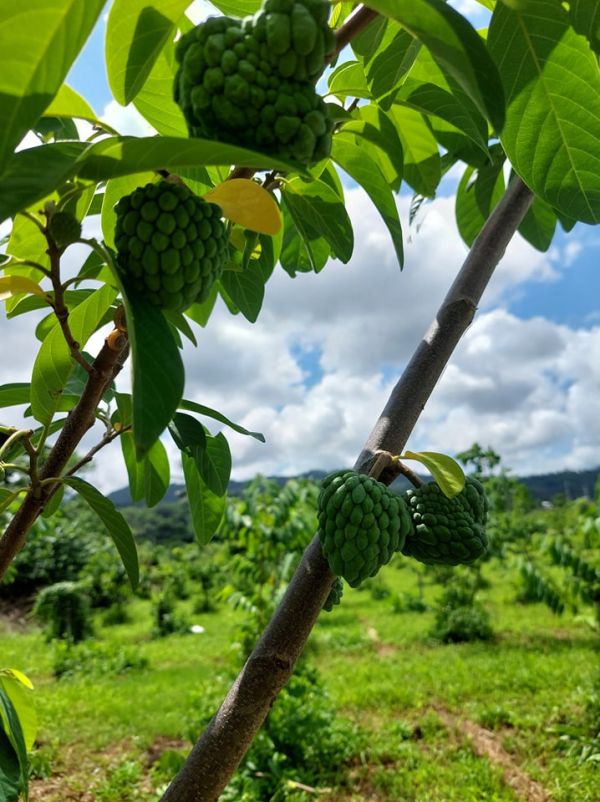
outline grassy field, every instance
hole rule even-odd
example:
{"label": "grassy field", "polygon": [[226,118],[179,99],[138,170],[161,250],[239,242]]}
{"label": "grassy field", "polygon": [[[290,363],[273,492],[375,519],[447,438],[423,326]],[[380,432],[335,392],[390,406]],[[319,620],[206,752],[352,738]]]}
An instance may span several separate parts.
{"label": "grassy field", "polygon": [[[390,567],[379,575],[392,594],[377,601],[371,592],[346,590],[342,606],[322,616],[307,650],[339,712],[359,731],[361,747],[338,786],[305,790],[290,787],[282,799],[306,800],[320,798],[334,802],[437,802],[514,801],[596,802],[600,797],[600,778],[595,761],[583,760],[569,732],[577,726],[597,671],[597,636],[582,621],[567,613],[559,619],[542,605],[515,605],[511,576],[505,576],[481,596],[492,617],[496,638],[490,643],[442,645],[427,638],[434,614],[393,611],[393,594],[414,590],[414,574]],[[148,602],[135,600],[129,623],[107,627],[95,622],[100,649],[97,668],[57,680],[51,675],[55,649],[34,626],[0,620],[0,664],[24,670],[34,680],[40,727],[40,745],[33,759],[32,799],[50,802],[73,800],[104,802],[153,800],[180,761],[198,727],[198,712],[227,688],[240,653],[236,631],[244,615],[222,605],[216,613],[189,616],[206,631],[154,640]],[[147,667],[103,675],[103,662],[109,654],[123,652],[147,660]],[[429,603],[440,591],[439,587],[426,591]]]}

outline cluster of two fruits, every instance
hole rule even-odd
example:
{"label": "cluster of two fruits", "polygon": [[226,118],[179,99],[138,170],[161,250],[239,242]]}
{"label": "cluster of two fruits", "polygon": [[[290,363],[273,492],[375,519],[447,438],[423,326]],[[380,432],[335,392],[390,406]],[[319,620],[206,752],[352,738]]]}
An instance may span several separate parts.
{"label": "cluster of two fruits", "polygon": [[[265,0],[262,10],[244,20],[214,16],[187,33],[177,43],[176,54],[179,65],[175,80],[174,95],[184,114],[190,135],[252,148],[279,158],[289,158],[306,165],[329,155],[332,123],[322,98],[317,94],[314,84],[323,71],[327,56],[335,46],[334,35],[327,23],[331,4],[325,0]],[[115,235],[118,269],[127,291],[137,292],[160,308],[180,310],[206,299],[214,281],[220,277],[228,256],[226,230],[218,207],[197,197],[188,188],[165,181],[139,188],[116,204],[117,221]]]}
{"label": "cluster of two fruits", "polygon": [[474,479],[467,479],[463,490],[452,498],[447,498],[435,481],[407,492],[404,497],[394,494],[383,484],[370,477],[350,471],[340,471],[324,479],[318,503],[319,533],[323,552],[331,570],[338,578],[324,607],[330,610],[341,597],[341,577],[354,587],[375,574],[398,551],[428,564],[435,563],[454,565],[473,562],[487,550],[488,543],[485,528],[487,517],[487,502],[483,486]]}

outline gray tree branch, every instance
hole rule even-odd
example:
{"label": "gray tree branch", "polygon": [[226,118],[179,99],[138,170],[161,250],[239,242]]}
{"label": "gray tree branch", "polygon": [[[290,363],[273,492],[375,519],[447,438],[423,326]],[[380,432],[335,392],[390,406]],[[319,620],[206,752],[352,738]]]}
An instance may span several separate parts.
{"label": "gray tree branch", "polygon": [[[327,597],[334,579],[321,552],[319,540],[316,535],[307,548],[281,603],[221,706],[190,754],[183,767],[162,797],[161,802],[215,802],[227,784],[250,745],[277,695],[289,678]],[[355,465],[355,469],[367,474],[379,451],[400,454],[416,422],[460,338],[471,323],[482,294],[533,199],[532,192],[516,177],[481,231],[430,327],[392,393]]]}

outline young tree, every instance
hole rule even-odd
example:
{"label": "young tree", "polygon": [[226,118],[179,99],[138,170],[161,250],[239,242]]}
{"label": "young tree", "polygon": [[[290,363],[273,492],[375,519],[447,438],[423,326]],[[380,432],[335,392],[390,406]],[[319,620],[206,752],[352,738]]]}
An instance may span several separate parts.
{"label": "young tree", "polygon": [[[194,339],[189,320],[205,326],[217,297],[252,322],[258,317],[266,283],[278,261],[289,272],[323,269],[330,256],[348,262],[354,242],[338,168],[363,187],[384,219],[400,266],[403,261],[402,234],[394,195],[405,183],[419,196],[432,197],[442,177],[455,163],[466,165],[457,196],[457,226],[470,252],[357,459],[354,469],[389,483],[403,468],[397,458],[462,334],[471,322],[488,281],[516,230],[540,250],[548,248],[558,220],[566,231],[579,221],[596,224],[600,216],[600,81],[594,3],[570,3],[568,10],[556,0],[481,0],[493,12],[486,38],[444,0],[371,0],[365,5],[336,3],[331,14],[325,0],[266,0],[262,11],[259,0],[213,0],[216,14],[257,14],[242,21],[226,17],[195,30],[185,14],[189,0],[113,0],[107,23],[106,67],[116,100],[134,105],[159,133],[157,137],[125,137],[97,118],[90,105],[63,81],[104,7],[104,0],[65,0],[19,6],[0,0],[3,22],[0,34],[0,220],[11,220],[0,287],[10,319],[40,308],[49,312],[30,382],[0,387],[1,406],[26,405],[36,425],[0,429],[2,469],[20,473],[27,481],[0,488],[0,511],[10,515],[0,542],[0,576],[6,571],[40,513],[51,514],[66,489],[79,493],[111,532],[133,585],[139,577],[135,544],[125,520],[99,491],[77,475],[100,449],[120,440],[133,498],[156,504],[169,484],[168,458],[159,438],[166,428],[180,449],[197,538],[204,543],[220,525],[232,459],[223,433],[213,437],[194,415],[208,417],[250,435],[219,412],[183,399],[184,375],[178,347],[182,336]],[[280,605],[222,705],[163,798],[168,802],[217,799],[292,671],[334,581],[317,536],[308,547]],[[4,764],[13,772],[3,786],[13,799],[25,774],[24,744],[10,699],[1,688]],[[63,253],[75,241],[87,245],[91,253],[75,276],[64,274]],[[96,445],[74,465],[74,451],[95,421],[106,428]],[[324,105],[313,85],[343,50],[345,59],[327,74],[328,91],[338,102]],[[115,325],[96,356],[83,351],[89,336],[112,320]],[[81,235],[81,221],[101,213],[103,241]],[[120,392],[114,383],[129,355],[132,362],[133,392]],[[38,134],[39,145],[14,152],[28,130]],[[72,119],[92,124],[84,140]]]}

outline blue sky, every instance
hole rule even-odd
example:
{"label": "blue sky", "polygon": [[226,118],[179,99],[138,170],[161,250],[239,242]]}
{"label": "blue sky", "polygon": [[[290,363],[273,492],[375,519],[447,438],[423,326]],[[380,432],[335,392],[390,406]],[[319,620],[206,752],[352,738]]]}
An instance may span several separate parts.
{"label": "blue sky", "polygon": [[[186,397],[215,408],[252,430],[264,431],[266,444],[227,432],[233,454],[234,478],[246,478],[257,473],[291,475],[316,468],[331,469],[353,463],[411,353],[427,329],[467,251],[454,223],[454,195],[460,170],[444,182],[436,199],[422,206],[418,227],[407,227],[410,191],[402,192],[397,201],[405,233],[406,265],[400,274],[387,232],[365,192],[347,182],[346,203],[355,231],[355,251],[347,266],[332,260],[320,274],[300,274],[293,280],[282,270],[275,271],[266,288],[265,300],[259,321],[253,325],[218,304],[207,328],[198,332],[199,348],[185,347]],[[600,461],[600,231],[580,224],[566,236],[560,229],[549,252],[542,255],[516,236],[484,296],[478,315],[450,361],[408,444],[408,448],[456,453],[469,447],[475,440],[495,448],[518,474],[596,467]],[[123,133],[144,133],[144,123],[133,109],[121,109],[111,98],[104,69],[102,19],[70,73],[68,82],[92,104],[96,112]],[[0,316],[0,334],[7,353],[20,353],[19,364],[0,366],[0,381],[28,381],[36,345],[26,317],[8,322]],[[100,454],[94,478],[106,492],[125,484],[125,472],[108,449]],[[126,391],[129,379],[125,370],[118,380]],[[87,346],[91,352],[101,344],[101,335]],[[466,9],[475,8],[471,0],[461,0]],[[72,265],[82,256],[73,248]]]}

